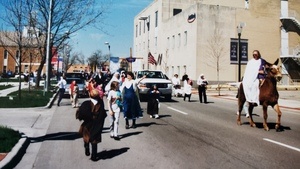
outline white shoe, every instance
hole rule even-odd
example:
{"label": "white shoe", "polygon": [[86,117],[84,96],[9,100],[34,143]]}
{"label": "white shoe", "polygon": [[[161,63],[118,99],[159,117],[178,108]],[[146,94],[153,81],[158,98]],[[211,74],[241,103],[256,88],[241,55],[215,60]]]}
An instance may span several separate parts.
{"label": "white shoe", "polygon": [[249,118],[249,114],[246,114],[246,118]]}
{"label": "white shoe", "polygon": [[159,117],[159,115],[156,114],[155,117],[157,120]]}
{"label": "white shoe", "polygon": [[152,114],[151,116],[150,114],[150,118],[153,118]]}

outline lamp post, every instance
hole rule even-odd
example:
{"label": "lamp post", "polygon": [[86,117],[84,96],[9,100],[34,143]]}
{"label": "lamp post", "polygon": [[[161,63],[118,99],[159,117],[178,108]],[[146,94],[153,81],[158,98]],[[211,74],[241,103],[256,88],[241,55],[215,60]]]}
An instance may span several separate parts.
{"label": "lamp post", "polygon": [[240,44],[242,30],[243,26],[242,28],[241,24],[237,26],[238,40],[238,53],[237,51],[238,55],[238,80],[240,83],[241,79],[241,42]]}
{"label": "lamp post", "polygon": [[[146,55],[148,56],[149,50],[149,23],[148,22],[146,23],[147,29],[148,34],[147,32],[148,35],[147,36],[147,54]],[[143,20],[144,21],[144,25],[145,27],[145,22],[146,20],[147,22],[148,18],[147,16],[142,16],[138,19],[141,20]],[[149,67],[148,58],[147,59],[147,69],[149,69]]]}
{"label": "lamp post", "polygon": [[105,42],[104,44],[108,46],[109,54],[108,53],[109,57],[108,59],[109,65],[110,67],[110,46],[109,42]]}

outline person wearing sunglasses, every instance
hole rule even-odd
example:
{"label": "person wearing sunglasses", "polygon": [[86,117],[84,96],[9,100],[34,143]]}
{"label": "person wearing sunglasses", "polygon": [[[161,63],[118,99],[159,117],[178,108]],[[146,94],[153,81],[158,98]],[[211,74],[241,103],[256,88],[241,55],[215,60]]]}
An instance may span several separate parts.
{"label": "person wearing sunglasses", "polygon": [[259,91],[260,81],[263,82],[263,80],[265,77],[265,71],[266,61],[260,57],[262,56],[258,50],[254,50],[253,53],[253,57],[252,59],[248,61],[243,78],[242,82],[243,84],[244,92],[246,97],[246,101],[254,106],[260,105],[259,104]]}

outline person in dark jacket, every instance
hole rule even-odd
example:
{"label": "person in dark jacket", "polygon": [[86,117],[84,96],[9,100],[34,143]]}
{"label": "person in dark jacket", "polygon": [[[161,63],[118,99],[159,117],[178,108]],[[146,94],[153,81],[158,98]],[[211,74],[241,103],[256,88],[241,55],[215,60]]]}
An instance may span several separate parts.
{"label": "person in dark jacket", "polygon": [[159,114],[158,116],[159,110],[159,104],[160,92],[157,87],[156,85],[153,85],[148,92],[148,97],[147,110],[147,114],[151,115],[150,116],[150,118],[159,118]]}
{"label": "person in dark jacket", "polygon": [[95,89],[93,89],[90,93],[90,100],[84,101],[81,105],[77,110],[76,115],[76,119],[83,120],[83,122],[80,127],[79,132],[83,137],[85,152],[86,156],[90,156],[90,150],[89,145],[91,144],[92,145],[92,149],[91,160],[94,161],[98,161],[100,157],[97,157],[97,144],[102,141],[102,137],[101,136],[105,119],[107,115],[104,106],[103,100],[100,98],[99,91]]}

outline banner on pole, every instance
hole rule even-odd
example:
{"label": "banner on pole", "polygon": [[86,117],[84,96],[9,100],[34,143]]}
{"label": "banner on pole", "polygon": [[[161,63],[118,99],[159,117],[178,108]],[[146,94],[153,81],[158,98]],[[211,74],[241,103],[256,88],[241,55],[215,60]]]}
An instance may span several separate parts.
{"label": "banner on pole", "polygon": [[[230,64],[238,64],[238,39],[236,38],[231,38],[230,47]],[[241,64],[247,64],[248,60],[248,39],[242,39],[240,40],[241,50]]]}
{"label": "banner on pole", "polygon": [[110,57],[110,71],[113,73],[117,71],[119,67],[119,57]]}

